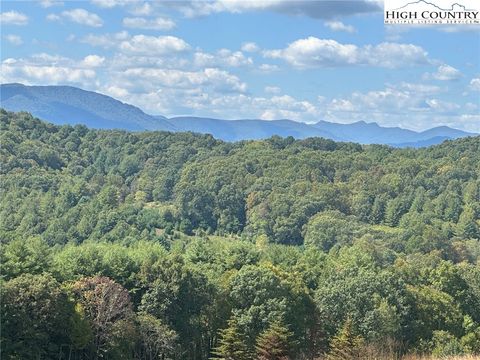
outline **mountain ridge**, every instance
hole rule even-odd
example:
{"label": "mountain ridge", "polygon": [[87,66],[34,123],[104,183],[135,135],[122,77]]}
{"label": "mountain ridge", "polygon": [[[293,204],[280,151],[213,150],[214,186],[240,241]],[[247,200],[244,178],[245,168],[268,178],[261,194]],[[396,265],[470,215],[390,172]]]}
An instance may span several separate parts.
{"label": "mountain ridge", "polygon": [[70,86],[30,86],[14,83],[0,85],[1,107],[11,111],[26,111],[39,118],[58,124],[83,124],[93,128],[106,129],[120,129],[138,131],[151,130],[186,131],[210,134],[216,138],[226,141],[254,140],[268,138],[274,135],[285,137],[291,136],[298,139],[313,137],[322,137],[338,141],[349,141],[364,144],[378,143],[398,147],[421,147],[437,144],[446,140],[475,135],[464,131],[444,126],[435,127],[421,132],[395,127],[384,127],[375,122],[358,121],[350,124],[335,123],[322,120],[312,124],[303,123],[287,119],[273,120],[246,119],[230,120],[190,116],[167,117],[159,115],[149,115],[137,107],[120,101],[106,95]]}
{"label": "mountain ridge", "polygon": [[175,129],[166,119],[154,118],[135,106],[125,103],[106,95],[91,91],[84,90],[73,86],[28,86],[21,84],[1,84],[0,97],[2,107],[10,111],[27,111],[40,118],[59,124],[73,124],[80,123],[90,127],[103,129],[116,128],[131,130],[167,130],[174,131]]}

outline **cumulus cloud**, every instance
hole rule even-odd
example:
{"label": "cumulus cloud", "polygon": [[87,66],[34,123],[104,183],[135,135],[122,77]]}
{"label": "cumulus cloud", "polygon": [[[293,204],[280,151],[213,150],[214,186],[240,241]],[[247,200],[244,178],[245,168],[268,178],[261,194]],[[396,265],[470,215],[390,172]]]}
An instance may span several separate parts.
{"label": "cumulus cloud", "polygon": [[279,66],[274,64],[261,64],[258,68],[259,71],[263,73],[270,73],[275,72],[280,70]]}
{"label": "cumulus cloud", "polygon": [[46,19],[49,21],[59,21],[61,20],[61,16],[60,15],[51,13],[46,16]]}
{"label": "cumulus cloud", "polygon": [[365,65],[392,68],[424,64],[429,64],[428,53],[420,47],[412,44],[384,43],[376,45],[367,45],[363,47],[359,47],[353,44],[343,44],[331,39],[321,39],[314,37],[307,37],[309,38],[296,40],[283,49],[269,50],[264,51],[264,56],[268,58],[281,59],[295,67],[300,68],[335,67],[340,66]]}
{"label": "cumulus cloud", "polygon": [[166,18],[158,17],[153,19],[149,19],[141,17],[128,17],[123,19],[123,24],[125,27],[141,29],[158,30],[169,30],[173,29],[176,25],[174,21],[170,19]]}
{"label": "cumulus cloud", "polygon": [[256,43],[252,42],[247,42],[242,45],[241,50],[245,52],[258,52],[260,49],[258,45]]}
{"label": "cumulus cloud", "polygon": [[181,39],[173,36],[157,36],[136,35],[129,39],[121,42],[120,47],[121,50],[127,53],[154,55],[163,55],[178,52],[183,52],[190,49],[190,45]]}
{"label": "cumulus cloud", "polygon": [[105,57],[103,57],[96,55],[88,55],[83,59],[82,64],[86,67],[91,68],[98,67],[103,65],[105,61]]}
{"label": "cumulus cloud", "polygon": [[360,49],[360,64],[364,64],[374,66],[390,68],[397,68],[413,66],[430,64],[431,62],[428,57],[428,53],[421,47],[416,45],[409,44],[390,43],[386,42],[376,45],[368,45]]}
{"label": "cumulus cloud", "polygon": [[13,45],[18,46],[22,45],[23,43],[23,41],[21,37],[17,35],[12,34],[8,34],[3,36],[6,41]]}
{"label": "cumulus cloud", "polygon": [[360,120],[369,122],[375,121],[384,126],[397,126],[419,130],[430,128],[434,125],[446,125],[473,131],[480,131],[480,123],[475,124],[471,121],[475,111],[472,107],[468,108],[457,103],[449,101],[441,94],[447,90],[436,86],[414,83],[403,83],[393,85],[387,85],[385,89],[362,92],[357,91],[346,97],[332,99],[322,107],[325,111],[324,118],[328,120],[346,123]]}
{"label": "cumulus cloud", "polygon": [[266,58],[282,59],[294,66],[301,68],[325,67],[340,65],[352,65],[358,63],[358,50],[357,46],[349,44],[341,44],[334,40],[329,40],[319,39],[315,37],[309,37],[309,38],[297,40],[290,44],[284,49],[263,51]]}
{"label": "cumulus cloud", "polygon": [[126,40],[130,38],[130,35],[125,31],[111,34],[109,33],[105,33],[100,35],[96,34],[89,34],[80,39],[80,42],[88,44],[92,46],[96,46],[100,47],[109,48],[117,46],[121,43],[119,42]]}
{"label": "cumulus cloud", "polygon": [[5,25],[27,25],[28,23],[28,16],[22,13],[15,11],[6,11],[8,12],[4,12],[0,13],[0,24]]}
{"label": "cumulus cloud", "polygon": [[126,70],[122,76],[128,80],[134,79],[136,81],[141,78],[144,82],[147,78],[149,83],[143,85],[152,88],[161,86],[169,88],[184,89],[196,88],[200,86],[219,92],[236,92],[241,93],[246,92],[247,88],[246,84],[242,82],[238,77],[218,68],[208,68],[201,71],[186,71],[171,69],[149,68],[132,68]]}
{"label": "cumulus cloud", "polygon": [[[307,101],[300,101],[289,95],[284,95],[280,96],[274,96],[266,101],[267,107],[260,115],[259,117],[264,120],[291,119],[297,121],[310,116],[315,116],[318,111],[314,105]],[[262,102],[255,98],[255,102],[262,106]]]}
{"label": "cumulus cloud", "polygon": [[480,78],[473,78],[470,82],[470,89],[476,91],[480,91]]}
{"label": "cumulus cloud", "polygon": [[435,73],[426,73],[424,76],[425,79],[432,79],[442,81],[448,81],[457,80],[461,78],[462,76],[461,72],[457,69],[451,66],[447,65],[440,65]]}
{"label": "cumulus cloud", "polygon": [[187,16],[191,17],[208,15],[214,13],[226,12],[233,13],[241,13],[253,11],[268,11],[297,16],[300,15],[316,18],[326,19],[343,16],[366,13],[378,12],[382,10],[382,2],[375,0],[345,0],[341,1],[335,0],[316,1],[302,0],[282,0],[260,1],[226,0],[217,0],[215,1],[203,1],[173,2],[169,5],[175,7],[181,11]]}
{"label": "cumulus cloud", "polygon": [[130,10],[130,13],[136,16],[146,16],[151,15],[152,11],[153,13],[153,8],[151,4],[149,2],[145,2],[145,3],[139,5]]}
{"label": "cumulus cloud", "polygon": [[2,63],[1,82],[19,82],[27,84],[59,84],[70,83],[78,85],[85,85],[94,81],[96,74],[94,70],[80,67],[72,60],[66,58],[44,54],[40,54],[27,59],[15,59],[11,58],[5,59]]}
{"label": "cumulus cloud", "polygon": [[103,20],[96,14],[80,8],[69,10],[64,11],[60,14],[51,14],[47,15],[47,20],[54,21],[58,21],[64,19],[76,23],[92,27],[99,27],[103,26]]}
{"label": "cumulus cloud", "polygon": [[356,30],[353,26],[344,24],[340,21],[327,21],[326,23],[325,21],[325,26],[329,28],[330,30],[335,31],[341,31],[350,33],[354,33],[357,31]]}
{"label": "cumulus cloud", "polygon": [[389,85],[389,87],[393,87],[396,86],[402,90],[402,91],[406,91],[411,93],[425,95],[433,95],[438,94],[445,91],[446,89],[442,87],[435,85],[428,84],[422,83],[417,83],[401,82],[400,84],[396,85]]}

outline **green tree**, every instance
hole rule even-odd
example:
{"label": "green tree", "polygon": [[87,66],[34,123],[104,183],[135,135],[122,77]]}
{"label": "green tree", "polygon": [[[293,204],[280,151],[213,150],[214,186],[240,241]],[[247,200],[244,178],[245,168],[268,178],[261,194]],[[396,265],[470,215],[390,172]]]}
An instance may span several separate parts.
{"label": "green tree", "polygon": [[329,211],[320,213],[311,218],[309,222],[306,226],[305,241],[305,246],[315,246],[323,251],[328,252],[335,244],[344,245],[348,245],[353,240],[354,234],[358,227],[355,220],[351,217],[346,216],[338,211]]}
{"label": "green tree", "polygon": [[246,338],[235,317],[229,319],[227,327],[219,331],[219,338],[218,343],[213,352],[214,357],[211,359],[222,360],[248,360],[252,359],[252,352],[249,348],[246,342]]}
{"label": "green tree", "polygon": [[20,238],[12,241],[4,246],[2,260],[2,274],[5,279],[10,279],[26,273],[35,274],[40,274],[49,271],[51,264],[51,256],[49,246],[39,237],[30,237],[25,240]]}
{"label": "green tree", "polygon": [[348,317],[343,326],[337,335],[331,340],[330,345],[330,349],[327,355],[327,360],[348,360],[361,359],[362,354],[361,347],[363,343],[363,339],[359,336],[353,333],[352,320]]}
{"label": "green tree", "polygon": [[67,349],[71,344],[70,334],[74,312],[73,305],[69,300],[67,295],[58,282],[50,275],[44,274],[40,275],[24,274],[2,284],[1,291],[1,341],[2,355],[7,359],[19,359],[58,358],[63,346]]}

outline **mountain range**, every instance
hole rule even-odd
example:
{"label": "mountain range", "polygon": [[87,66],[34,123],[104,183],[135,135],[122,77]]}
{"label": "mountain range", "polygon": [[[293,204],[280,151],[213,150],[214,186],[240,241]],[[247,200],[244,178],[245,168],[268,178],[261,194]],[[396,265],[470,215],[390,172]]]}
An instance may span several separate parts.
{"label": "mountain range", "polygon": [[109,129],[113,128],[129,130],[164,130],[175,131],[174,127],[164,118],[151,116],[134,106],[123,103],[109,96],[69,86],[27,86],[20,84],[1,84],[0,89],[0,95],[1,107],[10,111],[29,111],[32,115],[56,124],[83,124],[89,127],[101,129]]}
{"label": "mountain range", "polygon": [[27,111],[39,118],[58,124],[83,124],[92,128],[107,129],[113,128],[138,131],[145,130],[188,131],[211,134],[215,137],[227,141],[234,141],[269,138],[274,135],[285,137],[290,136],[299,139],[310,137],[323,137],[338,141],[349,141],[364,144],[378,143],[399,147],[422,147],[440,143],[446,140],[475,135],[475,134],[443,126],[420,132],[394,127],[383,127],[374,122],[370,123],[362,121],[349,124],[341,124],[323,121],[312,124],[307,124],[286,119],[270,121],[254,119],[242,120],[228,120],[194,117],[177,117],[169,118],[147,114],[137,107],[127,104],[105,95],[69,86],[27,86],[20,84],[1,84],[0,89],[0,97],[1,107],[9,111]]}

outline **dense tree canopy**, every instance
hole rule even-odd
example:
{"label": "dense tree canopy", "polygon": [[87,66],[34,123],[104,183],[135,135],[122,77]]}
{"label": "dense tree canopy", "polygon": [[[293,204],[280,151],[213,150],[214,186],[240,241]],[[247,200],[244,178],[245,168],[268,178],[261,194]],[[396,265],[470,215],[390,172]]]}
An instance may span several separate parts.
{"label": "dense tree canopy", "polygon": [[422,352],[443,355],[480,352],[480,137],[466,138],[423,149],[396,149],[379,145],[364,146],[316,138],[299,141],[275,137],[262,141],[224,143],[204,134],[91,130],[83,126],[54,126],[25,114],[0,111],[1,200],[0,204],[1,274],[1,348],[6,359],[54,358],[59,359],[293,359],[338,358],[339,354],[379,353],[388,347],[394,353]]}

